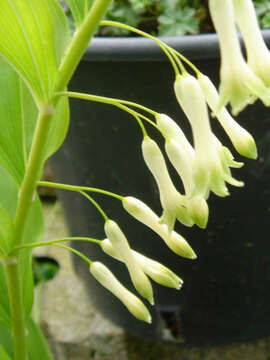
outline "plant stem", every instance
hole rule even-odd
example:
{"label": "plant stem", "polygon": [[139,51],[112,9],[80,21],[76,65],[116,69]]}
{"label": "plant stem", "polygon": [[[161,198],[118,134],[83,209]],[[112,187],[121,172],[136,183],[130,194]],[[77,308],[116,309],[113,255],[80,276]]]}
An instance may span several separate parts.
{"label": "plant stem", "polygon": [[50,187],[51,188],[60,189],[78,192],[85,191],[101,193],[102,194],[113,197],[122,201],[123,199],[123,197],[114,193],[104,190],[97,188],[95,188],[83,186],[70,185],[66,184],[58,183],[43,181],[39,181],[38,184],[38,186]]}
{"label": "plant stem", "polygon": [[40,178],[44,155],[44,151],[46,144],[51,122],[51,118],[53,114],[53,110],[52,107],[47,107],[40,111],[35,131],[29,159],[23,181],[20,190],[14,223],[14,231],[13,246],[19,246],[22,242],[24,229],[29,211],[32,204],[37,182]]}
{"label": "plant stem", "polygon": [[109,219],[105,212],[104,211],[96,201],[90,196],[85,192],[84,191],[80,191],[80,194],[89,200],[96,208],[102,216],[104,218],[105,222]]}
{"label": "plant stem", "polygon": [[22,297],[22,293],[21,274],[19,264],[19,254],[7,260],[4,266],[7,280],[8,290],[10,302],[10,306],[12,326],[13,344],[14,356],[14,360],[26,360],[28,359],[26,339],[26,332],[24,314],[23,304]]}
{"label": "plant stem", "polygon": [[[24,178],[21,187],[14,221],[13,246],[21,246],[23,239],[23,235],[29,211],[31,207],[36,188],[36,184],[39,179],[40,171],[42,167],[42,162],[44,155],[44,151],[50,126],[50,119],[53,112],[51,107],[47,106],[40,111],[34,136],[28,164]],[[14,360],[27,360],[26,328],[24,314],[21,271],[20,266],[20,254],[16,254],[5,266],[5,270],[8,288],[12,325],[12,330],[14,346]]]}
{"label": "plant stem", "polygon": [[96,0],[92,6],[90,11],[86,17],[84,21],[76,31],[73,39],[70,45],[59,69],[60,75],[58,82],[56,86],[55,91],[62,91],[66,87],[69,82],[81,59],[97,27],[104,16],[112,0]]}
{"label": "plant stem", "polygon": [[[38,119],[31,148],[30,154],[22,184],[20,190],[14,222],[14,226],[13,247],[22,245],[24,231],[29,212],[30,211],[38,180],[40,179],[48,136],[54,107],[57,103],[57,98],[54,104],[44,104],[40,107]],[[83,54],[88,45],[90,40],[93,35],[95,30],[112,0],[96,0],[87,16],[85,20],[78,30],[65,56],[59,71],[59,76],[55,91],[63,91],[66,87],[80,61]],[[26,326],[24,317],[24,313],[22,283],[22,273],[20,270],[20,254],[18,254],[11,259],[15,262],[10,262],[5,265],[5,270],[9,295],[12,325],[12,331],[14,347],[14,360],[27,360]]]}
{"label": "plant stem", "polygon": [[174,60],[176,60],[180,69],[184,74],[186,71],[182,63],[178,61],[176,59],[171,51],[172,49],[162,41],[159,39],[147,33],[129,25],[114,21],[106,20],[105,20],[100,23],[101,26],[113,26],[126,29],[137,34],[150,39],[156,43],[162,50],[166,55],[171,63],[172,66],[174,70],[176,76],[179,75],[179,71],[176,65]]}
{"label": "plant stem", "polygon": [[138,108],[155,116],[157,112],[147,107],[137,103],[121,99],[101,96],[90,94],[81,93],[77,92],[65,91],[63,92],[59,92],[54,95],[59,96],[59,95],[63,96],[67,96],[72,98],[76,98],[80,99],[93,101],[98,102],[105,103],[117,106],[121,104]]}
{"label": "plant stem", "polygon": [[94,243],[100,246],[101,240],[85,237],[64,237],[66,238],[61,238],[53,240],[45,241],[38,243],[29,243],[21,246],[17,248],[14,248],[13,252],[15,252],[21,249],[30,248],[40,247],[54,245],[58,243],[65,242],[76,241],[89,242]]}

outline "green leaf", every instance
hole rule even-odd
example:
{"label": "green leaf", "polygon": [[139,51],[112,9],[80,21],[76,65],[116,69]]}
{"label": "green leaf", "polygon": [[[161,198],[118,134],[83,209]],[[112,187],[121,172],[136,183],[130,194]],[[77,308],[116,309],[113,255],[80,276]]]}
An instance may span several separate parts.
{"label": "green leaf", "polygon": [[[22,250],[20,260],[22,265],[23,283],[23,301],[25,312],[26,319],[28,319],[30,315],[33,303],[33,295],[34,289],[32,267],[32,251],[34,251],[30,248]],[[44,227],[43,214],[40,200],[37,196],[33,204],[29,215],[24,233],[23,244],[41,241],[44,233]]]}
{"label": "green leaf", "polygon": [[8,0],[6,1],[0,1],[0,52],[24,79],[31,91],[37,104],[45,103],[51,98],[58,73],[57,69],[61,58],[67,45],[68,33],[68,27],[66,18],[60,6],[56,0]]}
{"label": "green leaf", "polygon": [[[0,136],[0,165],[6,169],[14,179],[19,186],[24,176],[26,162],[29,156],[31,146],[38,113],[38,110],[28,89],[19,78],[19,77],[7,62],[0,58],[0,89],[1,93],[0,102],[0,125],[1,129]],[[51,121],[51,125],[46,152],[46,158],[56,151],[63,141],[67,132],[69,121],[69,107],[67,98],[61,98],[58,103],[55,113]]]}
{"label": "green leaf", "polygon": [[[13,345],[11,333],[10,329],[0,325],[0,343],[3,348],[8,355],[9,355],[12,360],[13,358]],[[1,360],[2,360],[2,357],[0,357]]]}
{"label": "green leaf", "polygon": [[[10,326],[10,311],[8,299],[8,291],[6,283],[5,273],[4,272],[3,266],[0,262],[0,326],[5,326],[3,327],[9,328]],[[2,343],[1,339],[0,337],[0,342]],[[1,330],[0,332],[0,336],[1,334]]]}
{"label": "green leaf", "polygon": [[3,360],[12,360],[11,358],[0,344],[0,359]]}
{"label": "green leaf", "polygon": [[160,15],[158,18],[159,24],[159,28],[158,26],[160,36],[176,36],[183,35],[187,33],[193,34],[199,32],[199,21],[195,18],[196,13],[194,9],[187,7],[182,9],[179,4],[175,4],[175,6],[169,8],[165,11],[164,15]]}
{"label": "green leaf", "polygon": [[[0,197],[2,205],[6,210],[5,210],[8,214],[8,216],[12,217],[14,216],[17,202],[18,192],[18,187],[14,180],[8,173],[5,169],[0,166]],[[6,283],[6,280],[4,272],[3,266],[0,262],[0,325],[3,325],[9,328],[10,324],[10,314],[8,298],[8,291]],[[0,340],[2,335],[0,330]]]}
{"label": "green leaf", "polygon": [[76,28],[77,26],[78,28],[85,18],[91,7],[93,2],[93,0],[66,0],[66,4],[67,3],[69,7],[73,17],[76,23]]}
{"label": "green leaf", "polygon": [[69,123],[69,115],[70,117],[69,108],[69,103],[68,98],[62,97],[59,101],[53,117],[51,126],[46,147],[46,159],[50,156],[60,147],[64,140],[68,129]]}
{"label": "green leaf", "polygon": [[11,247],[12,239],[14,228],[13,222],[11,217],[7,210],[5,209],[1,203],[0,204],[0,251],[2,251],[2,254],[6,254],[10,251]]}
{"label": "green leaf", "polygon": [[39,359],[44,360],[53,360],[53,358],[46,340],[40,329],[35,323],[32,319],[30,319],[28,327],[29,336],[28,337],[29,359],[30,360],[35,360]]}

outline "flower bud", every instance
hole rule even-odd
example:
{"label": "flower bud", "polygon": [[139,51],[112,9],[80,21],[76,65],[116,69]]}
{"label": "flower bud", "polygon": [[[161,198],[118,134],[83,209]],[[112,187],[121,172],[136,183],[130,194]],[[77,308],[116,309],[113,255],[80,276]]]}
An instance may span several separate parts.
{"label": "flower bud", "polygon": [[233,115],[236,115],[245,108],[244,107],[257,98],[260,98],[265,105],[270,105],[270,91],[265,86],[262,80],[258,77],[256,75],[246,63],[241,52],[234,20],[234,10],[232,0],[221,1],[219,0],[209,0],[209,7],[212,19],[217,33],[219,37],[219,41],[222,61],[221,66],[220,79],[221,77],[220,96],[219,110],[230,101]]}
{"label": "flower bud", "polygon": [[270,86],[270,53],[263,39],[258,22],[256,12],[252,0],[233,0],[234,5],[235,19],[243,37],[247,54],[248,65],[254,72],[264,83],[269,89]]}
{"label": "flower bud", "polygon": [[96,279],[99,283],[114,294],[127,308],[131,313],[134,316],[138,319],[151,324],[151,316],[148,310],[139,298],[138,298],[124,287],[117,279],[107,267],[100,262],[93,262],[90,266],[90,272]]}
{"label": "flower bud", "polygon": [[188,215],[186,208],[184,206],[184,198],[176,189],[169,175],[164,158],[157,144],[151,139],[148,137],[143,140],[142,145],[142,150],[144,159],[148,167],[155,179],[157,183],[159,190],[160,195],[160,199],[163,209],[163,213],[161,221],[165,223],[168,227],[169,232],[172,232],[176,218],[185,225],[189,226],[193,225],[192,219]]}
{"label": "flower bud", "polygon": [[218,111],[219,100],[219,96],[217,91],[215,87],[211,81],[208,77],[200,73],[198,77],[198,81],[208,104],[222,126],[231,140],[236,150],[243,156],[253,159],[257,159],[257,151],[255,142],[252,136],[233,119],[224,106]]}
{"label": "flower bud", "polygon": [[167,227],[165,224],[161,224],[158,216],[145,204],[141,201],[133,197],[125,197],[122,202],[125,209],[129,214],[150,228],[158,234],[165,242],[169,248],[177,254],[184,257],[193,259],[197,257],[196,256],[193,250],[185,239],[174,231],[168,233]]}
{"label": "flower bud", "polygon": [[[169,269],[163,265],[133,250],[132,251],[134,257],[145,273],[153,280],[161,285],[174,288],[176,289],[180,289],[183,283],[182,279],[180,278],[174,273]],[[113,257],[121,261],[122,261],[118,256],[108,239],[106,239],[101,242],[101,246],[104,252]]]}
{"label": "flower bud", "polygon": [[107,220],[105,223],[105,232],[116,252],[126,265],[128,269],[130,276],[136,290],[152,304],[154,303],[152,286],[149,280],[135,260],[126,238],[117,223],[111,220]]}
{"label": "flower bud", "polygon": [[179,125],[168,116],[164,114],[156,114],[156,117],[157,125],[163,134],[165,138],[168,138],[169,140],[173,140],[179,144],[183,150],[183,151],[191,163],[194,159],[195,153],[193,148],[185,136]]}

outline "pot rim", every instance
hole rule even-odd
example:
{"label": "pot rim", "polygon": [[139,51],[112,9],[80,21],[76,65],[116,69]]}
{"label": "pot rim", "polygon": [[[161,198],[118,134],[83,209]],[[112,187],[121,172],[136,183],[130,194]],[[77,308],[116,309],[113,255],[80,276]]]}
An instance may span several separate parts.
{"label": "pot rim", "polygon": [[[150,39],[138,37],[94,37],[90,46],[88,47],[84,55],[83,60],[88,61],[106,61],[119,62],[128,61],[132,62],[137,61],[167,61],[167,58],[157,45]],[[164,42],[179,51],[190,60],[209,59],[219,59],[219,53],[218,38],[216,34],[199,34],[197,35],[193,35],[170,37],[160,37]],[[262,31],[265,42],[270,48],[270,29]],[[243,43],[241,39],[241,43],[243,47]]]}

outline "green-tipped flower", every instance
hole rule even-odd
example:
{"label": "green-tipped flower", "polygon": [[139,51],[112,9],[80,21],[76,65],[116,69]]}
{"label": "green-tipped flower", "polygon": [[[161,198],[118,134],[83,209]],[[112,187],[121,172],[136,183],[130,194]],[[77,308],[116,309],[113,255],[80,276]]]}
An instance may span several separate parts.
{"label": "green-tipped flower", "polygon": [[189,142],[180,127],[175,121],[165,114],[158,114],[157,112],[156,117],[157,125],[163,134],[165,138],[172,140],[173,140],[180,145],[183,150],[183,153],[187,159],[187,161],[192,162],[194,159],[195,153],[194,149]]}
{"label": "green-tipped flower", "polygon": [[221,55],[221,71],[220,76],[221,80],[220,91],[220,99],[219,110],[230,101],[232,108],[232,113],[235,115],[245,108],[245,106],[252,102],[257,98],[260,98],[265,105],[270,105],[270,91],[265,86],[262,80],[258,77],[256,75],[246,63],[241,52],[234,21],[234,10],[232,0],[220,1],[222,0],[209,0],[209,6],[212,19],[217,33],[218,32]]}
{"label": "green-tipped flower", "polygon": [[97,281],[107,289],[113,293],[127,308],[131,313],[135,317],[140,320],[151,324],[151,316],[148,310],[139,298],[138,298],[132,293],[125,288],[117,279],[107,267],[100,262],[93,262],[90,266],[90,271]]}
{"label": "green-tipped flower", "polygon": [[117,223],[111,220],[107,220],[105,223],[105,232],[107,236],[112,244],[116,252],[126,265],[128,269],[131,279],[135,287],[139,294],[140,294],[150,302],[150,304],[154,304],[153,293],[152,287],[150,281],[141,269],[137,263],[131,250],[127,240]]}
{"label": "green-tipped flower", "polygon": [[191,247],[185,239],[179,234],[174,231],[169,233],[165,224],[161,224],[158,216],[144,203],[138,199],[129,196],[124,198],[122,202],[125,209],[129,214],[150,228],[158,234],[165,242],[170,249],[174,252],[179,255],[190,259],[194,259],[197,257],[195,253]]}
{"label": "green-tipped flower", "polygon": [[193,196],[197,196],[206,198],[209,190],[220,196],[226,196],[229,194],[225,183],[227,176],[223,169],[220,155],[214,140],[209,121],[207,106],[202,91],[196,78],[190,75],[185,75],[176,79],[174,87],[177,99],[179,103],[189,120],[192,127],[195,147],[195,158],[193,166],[194,191]]}
{"label": "green-tipped flower", "polygon": [[[177,289],[180,289],[183,283],[182,279],[179,277],[169,269],[163,265],[158,262],[151,259],[133,250],[132,251],[135,259],[140,266],[143,271],[153,280],[161,285]],[[101,242],[101,246],[104,252],[113,257],[121,261],[122,260],[117,253],[108,239],[106,239]]]}
{"label": "green-tipped flower", "polygon": [[197,196],[193,197],[193,193],[196,192],[193,176],[192,169],[193,169],[194,161],[190,163],[189,159],[184,152],[180,145],[176,141],[168,139],[165,144],[166,152],[172,164],[178,173],[183,182],[185,190],[186,198],[185,205],[187,209],[189,216],[191,217],[195,224],[202,228],[205,228],[207,224],[209,211],[208,206],[206,201],[203,197]]}
{"label": "green-tipped flower", "polygon": [[233,3],[234,3],[235,19],[243,37],[247,54],[248,65],[253,71],[264,83],[269,89],[270,85],[270,53],[263,39],[258,22],[256,14],[252,0],[234,0]]}
{"label": "green-tipped flower", "polygon": [[154,177],[157,183],[159,189],[160,199],[163,209],[163,214],[161,220],[161,222],[167,225],[169,233],[172,231],[176,220],[177,219],[184,224],[188,226],[193,225],[193,221],[188,214],[186,209],[184,205],[185,201],[184,197],[177,191],[169,175],[164,158],[157,144],[153,140],[148,137],[145,137],[142,143],[142,150],[144,159],[147,165]]}
{"label": "green-tipped flower", "polygon": [[213,113],[217,118],[231,140],[235,148],[241,155],[252,159],[256,159],[257,155],[257,151],[255,142],[251,134],[248,132],[235,121],[226,109],[227,108],[223,107],[218,112],[218,106],[220,101],[218,93],[215,87],[211,81],[208,77],[200,73],[198,77],[198,81],[207,102]]}

